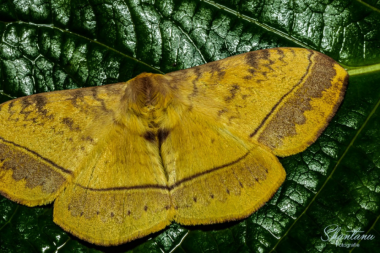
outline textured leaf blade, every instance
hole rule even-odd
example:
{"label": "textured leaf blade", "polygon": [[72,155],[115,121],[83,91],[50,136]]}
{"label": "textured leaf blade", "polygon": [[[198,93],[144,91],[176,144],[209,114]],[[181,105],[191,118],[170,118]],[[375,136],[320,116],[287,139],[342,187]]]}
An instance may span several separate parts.
{"label": "textured leaf blade", "polygon": [[[0,222],[0,252],[46,251],[59,252],[85,251],[184,252],[209,251],[213,252],[326,251],[344,251],[348,250],[320,240],[324,227],[334,221],[346,230],[356,228],[378,235],[379,203],[378,170],[377,123],[378,83],[380,64],[379,5],[374,2],[333,1],[329,3],[309,1],[151,1],[37,1],[10,1],[0,0],[0,81],[1,97],[2,101],[15,97],[54,90],[75,88],[124,81],[142,72],[168,72],[198,65],[248,51],[279,46],[303,46],[321,51],[353,69],[347,96],[340,110],[328,128],[315,144],[301,154],[281,160],[287,172],[287,180],[271,201],[256,213],[244,221],[213,226],[185,227],[173,224],[166,230],[143,239],[115,248],[96,248],[65,233],[52,222],[51,207],[27,208],[1,198],[2,218]],[[360,242],[360,250],[374,250],[379,241]]]}

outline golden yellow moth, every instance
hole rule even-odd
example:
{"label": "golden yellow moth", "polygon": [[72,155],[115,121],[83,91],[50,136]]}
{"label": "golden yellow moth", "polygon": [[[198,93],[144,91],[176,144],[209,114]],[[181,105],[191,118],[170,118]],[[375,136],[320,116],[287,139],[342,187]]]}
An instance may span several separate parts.
{"label": "golden yellow moth", "polygon": [[192,68],[163,75],[144,73],[126,82],[103,86],[38,94],[9,101],[0,105],[0,191],[3,196],[29,206],[44,205],[54,201],[54,221],[64,229],[84,240],[101,245],[118,245],[163,229],[173,221],[187,225],[209,224],[241,219],[250,215],[268,201],[285,179],[285,171],[276,156],[288,156],[302,151],[316,140],[333,116],[342,101],[348,81],[347,72],[329,57],[311,50],[295,48],[277,48],[246,53]]}

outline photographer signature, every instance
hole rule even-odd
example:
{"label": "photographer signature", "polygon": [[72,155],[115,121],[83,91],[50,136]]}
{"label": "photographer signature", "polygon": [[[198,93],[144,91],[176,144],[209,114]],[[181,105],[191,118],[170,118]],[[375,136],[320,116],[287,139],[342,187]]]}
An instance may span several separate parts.
{"label": "photographer signature", "polygon": [[353,247],[357,247],[361,246],[357,243],[343,243],[344,240],[358,241],[363,240],[371,240],[375,239],[375,236],[371,234],[364,234],[364,231],[360,231],[356,229],[354,229],[351,231],[346,231],[346,233],[342,233],[341,231],[341,227],[335,224],[333,224],[326,227],[325,226],[324,232],[325,236],[321,236],[321,240],[323,241],[327,241],[331,243],[336,245],[338,247],[343,247],[348,248]]}

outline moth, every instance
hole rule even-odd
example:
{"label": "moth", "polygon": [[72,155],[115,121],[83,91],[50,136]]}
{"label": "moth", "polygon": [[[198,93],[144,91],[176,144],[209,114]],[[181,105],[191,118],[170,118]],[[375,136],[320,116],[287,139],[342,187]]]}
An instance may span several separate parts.
{"label": "moth", "polygon": [[303,151],[314,142],[332,119],[343,99],[348,81],[348,74],[339,64],[327,56],[312,50],[297,48],[276,48],[251,52],[164,75],[144,73],[126,82],[94,87],[37,94],[12,100],[0,105],[0,193],[9,199],[28,206],[44,205],[54,201],[54,221],[65,230],[82,239],[98,245],[118,245],[163,229],[173,221],[186,225],[212,224],[242,219],[252,214],[268,201],[284,181],[286,173],[276,156],[284,157]]}

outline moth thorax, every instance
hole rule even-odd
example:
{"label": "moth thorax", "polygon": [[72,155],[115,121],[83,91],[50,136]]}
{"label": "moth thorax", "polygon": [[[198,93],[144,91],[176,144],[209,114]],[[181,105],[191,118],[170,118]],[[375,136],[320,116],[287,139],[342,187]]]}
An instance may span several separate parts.
{"label": "moth thorax", "polygon": [[128,82],[127,94],[128,102],[131,107],[135,110],[143,114],[154,112],[158,112],[164,110],[167,106],[172,97],[172,92],[167,80],[164,75],[158,74],[147,73],[143,73]]}

